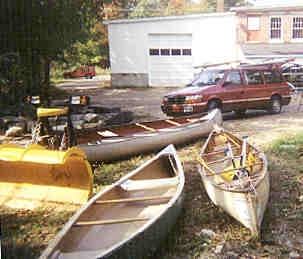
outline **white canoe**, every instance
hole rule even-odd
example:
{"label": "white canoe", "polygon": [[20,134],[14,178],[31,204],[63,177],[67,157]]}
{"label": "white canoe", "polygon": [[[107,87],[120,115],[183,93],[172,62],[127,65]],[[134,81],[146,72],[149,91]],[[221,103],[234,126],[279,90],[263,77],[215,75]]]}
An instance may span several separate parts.
{"label": "white canoe", "polygon": [[[270,185],[269,180],[269,174],[267,168],[267,160],[263,152],[262,152],[255,147],[247,143],[243,153],[243,140],[235,136],[226,130],[220,129],[216,129],[212,131],[203,147],[200,157],[199,167],[203,183],[208,195],[214,204],[220,207],[246,227],[251,230],[253,236],[258,236],[269,196]],[[232,158],[230,150],[232,150],[234,165],[232,163]]]}
{"label": "white canoe", "polygon": [[222,116],[220,110],[215,110],[210,113],[201,117],[183,118],[178,118],[122,125],[87,132],[83,130],[76,132],[76,137],[78,142],[78,146],[86,153],[88,160],[93,161],[99,160],[102,161],[109,161],[136,154],[140,154],[144,152],[155,151],[159,150],[170,144],[176,145],[185,143],[204,136],[205,138],[211,131],[215,124],[222,125]]}
{"label": "white canoe", "polygon": [[170,145],[154,157],[135,170],[128,174],[112,185],[104,189],[96,195],[72,217],[45,250],[42,254],[40,258],[65,259],[112,258],[135,259],[150,258],[150,254],[152,254],[167,235],[169,231],[175,223],[182,209],[183,201],[184,177],[182,165],[177,155],[174,146]]}

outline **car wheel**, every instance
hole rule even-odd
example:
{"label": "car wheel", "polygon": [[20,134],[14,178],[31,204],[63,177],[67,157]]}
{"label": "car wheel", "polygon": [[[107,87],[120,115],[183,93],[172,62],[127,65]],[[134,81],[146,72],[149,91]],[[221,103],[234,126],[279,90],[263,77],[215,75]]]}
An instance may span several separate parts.
{"label": "car wheel", "polygon": [[210,112],[215,109],[220,109],[219,104],[217,101],[213,100],[209,102],[208,105],[207,111]]}
{"label": "car wheel", "polygon": [[270,113],[275,114],[279,114],[281,111],[282,107],[281,103],[281,99],[280,98],[276,96],[277,97],[273,97],[271,101],[271,104]]}
{"label": "car wheel", "polygon": [[237,117],[243,117],[245,115],[246,111],[246,109],[242,109],[240,110],[236,110],[234,111]]}

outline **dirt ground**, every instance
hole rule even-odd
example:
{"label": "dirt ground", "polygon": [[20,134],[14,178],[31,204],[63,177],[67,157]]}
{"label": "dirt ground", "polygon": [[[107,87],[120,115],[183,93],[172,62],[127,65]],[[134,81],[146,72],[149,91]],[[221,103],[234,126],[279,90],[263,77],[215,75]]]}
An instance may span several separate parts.
{"label": "dirt ground", "polygon": [[[281,113],[277,115],[271,115],[264,111],[248,111],[246,115],[241,118],[237,118],[233,113],[226,113],[223,117],[224,121],[223,126],[231,131],[240,135],[245,135],[249,137],[249,141],[257,145],[263,145],[286,133],[291,133],[303,129],[303,105],[299,107],[299,96],[294,93],[291,103],[288,105],[283,107]],[[106,87],[100,88],[95,87],[89,88],[65,87],[64,89],[73,94],[85,94],[91,96],[92,103],[97,103],[109,107],[120,107],[122,111],[132,111],[137,121],[142,121],[166,118],[166,115],[162,112],[160,107],[162,98],[165,94],[177,89],[175,88],[145,88],[141,89],[137,88],[119,89],[114,89]]]}

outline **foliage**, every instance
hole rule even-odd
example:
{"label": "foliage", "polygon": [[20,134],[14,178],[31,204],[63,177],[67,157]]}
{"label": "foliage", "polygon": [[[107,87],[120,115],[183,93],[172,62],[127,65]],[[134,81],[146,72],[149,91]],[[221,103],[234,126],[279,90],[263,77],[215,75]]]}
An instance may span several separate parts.
{"label": "foliage", "polygon": [[[187,0],[140,0],[130,14],[129,17],[135,18],[155,16],[180,15],[197,13],[214,12],[216,9],[216,0],[197,0],[195,1]],[[243,4],[243,0],[225,0],[225,10],[228,11],[231,7]]]}
{"label": "foliage", "polygon": [[303,133],[299,133],[295,135],[288,135],[272,143],[270,148],[273,153],[277,155],[281,155],[282,154],[287,157],[291,157],[302,156],[303,152]]}
{"label": "foliage", "polygon": [[[14,52],[19,57],[18,64],[22,71],[21,80],[17,80],[18,75],[12,84],[8,84],[6,79],[1,81],[1,89],[0,95],[4,96],[5,92],[1,91],[7,87],[22,87],[22,91],[24,95],[35,94],[46,94],[49,82],[49,65],[52,60],[62,59],[65,50],[78,41],[83,43],[89,39],[90,35],[90,28],[103,18],[100,11],[103,7],[103,0],[90,0],[86,1],[78,0],[44,0],[30,1],[8,0],[2,0],[0,3],[0,55],[7,53]],[[0,70],[1,78],[5,77],[4,72]]]}

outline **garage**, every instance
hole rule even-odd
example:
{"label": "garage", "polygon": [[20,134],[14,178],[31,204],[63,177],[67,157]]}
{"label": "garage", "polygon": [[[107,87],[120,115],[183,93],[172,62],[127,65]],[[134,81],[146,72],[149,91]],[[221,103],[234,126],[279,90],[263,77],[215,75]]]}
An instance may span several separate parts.
{"label": "garage", "polygon": [[239,59],[238,54],[239,54],[236,36],[236,17],[234,13],[207,13],[203,14],[199,14],[159,17],[153,17],[138,19],[130,19],[105,21],[108,26],[109,47],[111,74],[111,87],[181,87],[190,82],[196,72],[194,68],[206,63],[216,63]]}
{"label": "garage", "polygon": [[149,73],[149,86],[177,86],[188,83],[193,77],[192,46],[192,34],[148,34],[148,43],[149,47],[148,51],[149,59],[148,69]]}

